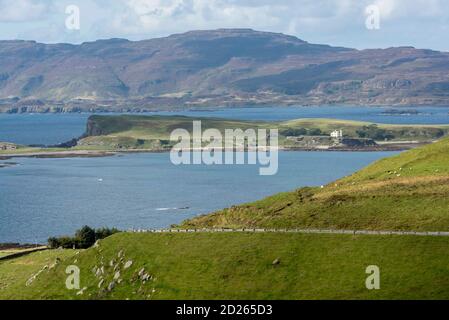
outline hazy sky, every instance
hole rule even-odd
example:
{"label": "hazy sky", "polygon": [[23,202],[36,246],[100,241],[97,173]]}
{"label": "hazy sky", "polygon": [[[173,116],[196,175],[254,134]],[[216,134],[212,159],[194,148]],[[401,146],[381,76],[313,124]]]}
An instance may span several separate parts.
{"label": "hazy sky", "polygon": [[[77,43],[105,38],[117,37],[135,40],[164,36],[171,34],[200,29],[233,28],[251,28],[264,31],[280,32],[292,35],[313,43],[323,43],[358,48],[369,48],[408,45],[417,47],[449,51],[449,0],[0,0],[0,39],[30,39],[45,43],[64,42]],[[69,30],[66,26],[66,9],[68,5],[76,5],[80,11],[80,30]],[[376,5],[380,13],[380,29],[370,30],[364,25],[367,18],[365,10],[368,5]]]}

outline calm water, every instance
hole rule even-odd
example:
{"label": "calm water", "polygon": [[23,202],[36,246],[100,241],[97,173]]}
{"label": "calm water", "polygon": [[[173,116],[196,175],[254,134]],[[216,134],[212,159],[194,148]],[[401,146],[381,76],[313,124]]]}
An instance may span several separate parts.
{"label": "calm water", "polygon": [[209,212],[236,204],[259,199],[277,192],[291,190],[301,186],[324,184],[353,172],[375,160],[393,154],[386,152],[371,153],[327,152],[280,152],[279,171],[276,176],[258,176],[258,166],[173,166],[169,160],[169,154],[133,154],[103,158],[31,159],[15,159],[19,166],[0,169],[0,242],[45,242],[49,236],[70,234],[83,225],[117,227],[124,229],[133,228],[155,228],[166,227],[198,214]]}
{"label": "calm water", "polygon": [[[397,124],[449,124],[449,107],[425,107],[405,108],[419,111],[418,115],[386,115],[382,113],[391,108],[369,107],[354,107],[334,106],[332,107],[279,107],[224,109],[217,111],[160,112],[151,114],[173,115],[175,114],[199,117],[217,117],[248,120],[280,121],[301,118],[330,118],[384,123]],[[0,141],[6,141],[21,144],[40,144],[49,145],[64,142],[79,136],[85,131],[86,123],[89,114],[30,114],[14,115],[0,114]]]}
{"label": "calm water", "polygon": [[[291,190],[301,186],[324,184],[353,172],[379,158],[387,156],[392,153],[286,152],[280,154],[279,173],[274,176],[258,176],[258,166],[173,166],[169,160],[169,154],[136,154],[103,158],[45,159],[15,159],[19,166],[0,169],[0,242],[10,241],[19,242],[45,242],[49,236],[71,234],[82,225],[117,227],[124,229],[133,228],[156,228],[165,227],[196,215],[209,212],[236,204],[255,200],[278,192]],[[449,124],[449,108],[410,108],[421,112],[417,115],[405,116],[382,114],[389,108],[363,107],[335,107],[304,107],[248,108],[177,112],[160,112],[156,114],[177,114],[199,117],[217,117],[250,120],[278,121],[300,118],[332,118],[387,123],[408,124]],[[34,114],[12,115],[0,114],[0,140],[22,144],[41,144],[48,145],[60,143],[81,135],[84,131],[89,114]]]}

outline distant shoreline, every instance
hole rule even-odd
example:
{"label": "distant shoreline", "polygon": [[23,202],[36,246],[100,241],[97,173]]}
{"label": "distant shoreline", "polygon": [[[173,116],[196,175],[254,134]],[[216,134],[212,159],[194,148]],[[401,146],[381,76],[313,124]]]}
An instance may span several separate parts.
{"label": "distant shoreline", "polygon": [[[211,105],[210,104],[204,105],[199,104],[194,106],[190,105],[159,107],[155,106],[143,107],[131,107],[111,106],[105,107],[101,105],[87,108],[67,107],[55,107],[50,104],[42,106],[33,106],[17,107],[10,105],[0,105],[0,115],[43,114],[131,114],[138,115],[147,113],[170,112],[202,112],[206,111],[211,112],[236,109],[269,108],[275,107],[282,108],[293,108],[297,107],[308,108],[333,107],[347,107],[356,108],[360,107],[373,108],[381,108],[386,109],[383,115],[394,115],[409,116],[409,114],[403,112],[413,108],[448,108],[449,104],[443,104],[439,103],[431,104],[426,103],[420,104],[371,104],[363,103],[357,104],[349,103],[345,104],[329,103],[319,103],[313,104],[296,102],[283,103],[282,101],[273,101],[271,102],[249,103],[222,104],[218,103]],[[390,114],[389,109],[398,111]]]}
{"label": "distant shoreline", "polygon": [[[94,150],[77,150],[51,151],[47,152],[45,151],[22,153],[0,154],[0,160],[8,160],[16,158],[78,158],[93,158],[115,156],[115,155],[135,153],[168,153],[172,150],[162,149],[130,149],[128,150],[110,150],[106,151]],[[296,151],[313,152],[377,152],[400,151],[405,151],[427,143],[408,143],[404,144],[398,143],[385,145],[379,145],[371,147],[354,148],[348,147],[310,148],[292,147],[281,147],[277,148],[277,152],[292,152]],[[255,152],[265,150],[252,149],[246,150],[236,148],[234,152]],[[192,149],[191,147],[190,152],[209,151],[209,148]],[[3,166],[6,167],[16,165],[16,163]],[[0,168],[2,168],[3,163],[0,163]],[[222,149],[221,151],[227,151]]]}

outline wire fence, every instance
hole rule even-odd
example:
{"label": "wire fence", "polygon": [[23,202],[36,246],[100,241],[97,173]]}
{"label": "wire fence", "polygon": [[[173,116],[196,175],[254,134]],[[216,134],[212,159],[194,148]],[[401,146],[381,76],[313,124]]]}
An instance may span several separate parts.
{"label": "wire fence", "polygon": [[243,228],[239,229],[221,228],[216,228],[212,229],[134,229],[128,231],[135,233],[238,233],[236,232],[245,233],[291,233],[314,234],[341,234],[364,235],[402,235],[425,236],[449,236],[449,232],[431,232],[403,231],[378,231],[360,230],[316,229],[269,229]]}

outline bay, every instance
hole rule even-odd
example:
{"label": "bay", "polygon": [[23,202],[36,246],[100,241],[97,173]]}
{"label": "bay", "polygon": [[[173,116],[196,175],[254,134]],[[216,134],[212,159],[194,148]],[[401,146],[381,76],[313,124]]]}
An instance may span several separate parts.
{"label": "bay", "polygon": [[318,186],[347,175],[378,159],[394,154],[390,152],[298,152],[279,152],[279,172],[273,176],[260,176],[256,165],[187,165],[175,166],[170,161],[168,153],[129,154],[102,158],[74,158],[52,159],[18,158],[13,160],[19,165],[0,169],[0,242],[18,242],[45,243],[49,236],[69,235],[84,225],[95,227],[115,227],[125,230],[132,228],[164,228],[194,216],[207,213],[237,204],[257,200],[278,192],[289,191],[302,186]]}
{"label": "bay", "polygon": [[[257,108],[253,107],[243,108],[200,109],[187,111],[144,113],[150,115],[182,115],[194,117],[214,117],[245,120],[280,121],[302,118],[327,118],[393,124],[449,124],[449,107],[427,107],[393,108],[397,110],[416,110],[417,114],[402,115],[388,113],[389,107],[361,107],[339,106],[303,107],[271,107]],[[52,145],[68,141],[83,134],[86,128],[86,123],[90,114],[84,113],[75,113],[71,114],[0,114],[0,141],[18,143],[16,144]]]}

